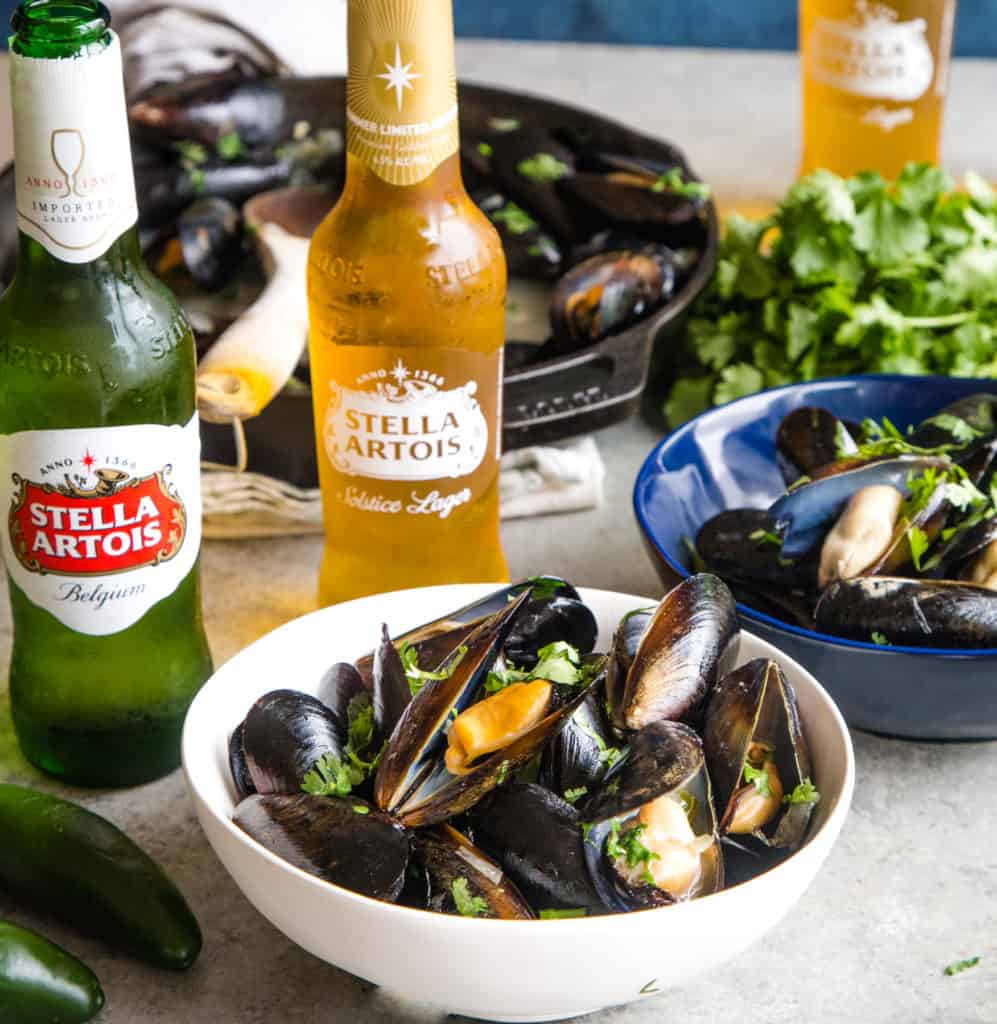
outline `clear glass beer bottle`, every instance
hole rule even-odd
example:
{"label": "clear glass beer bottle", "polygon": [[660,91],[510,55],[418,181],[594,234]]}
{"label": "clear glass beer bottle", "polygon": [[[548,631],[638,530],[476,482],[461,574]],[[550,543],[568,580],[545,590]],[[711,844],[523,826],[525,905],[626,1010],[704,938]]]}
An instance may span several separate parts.
{"label": "clear glass beer bottle", "polygon": [[140,255],[135,225],[137,216],[118,39],[109,29],[109,12],[95,0],[26,0],[14,14],[10,61],[15,130],[19,251],[16,278],[0,302],[0,502],[6,514],[0,540],[8,574],[14,633],[10,673],[11,706],[17,736],[29,760],[51,774],[82,785],[127,785],[158,777],[178,765],[180,732],[188,704],[212,668],[201,617],[198,560],[200,541],[199,435],[194,403],[195,350],[191,331],[173,296],[152,275]]}
{"label": "clear glass beer bottle", "polygon": [[506,580],[507,569],[498,534],[500,404],[506,265],[498,236],[463,188],[458,157],[458,123],[451,0],[349,0],[348,169],[343,196],[312,239],[308,271],[311,373],[327,543],[320,575],[320,601],[327,604],[377,592],[433,583]]}

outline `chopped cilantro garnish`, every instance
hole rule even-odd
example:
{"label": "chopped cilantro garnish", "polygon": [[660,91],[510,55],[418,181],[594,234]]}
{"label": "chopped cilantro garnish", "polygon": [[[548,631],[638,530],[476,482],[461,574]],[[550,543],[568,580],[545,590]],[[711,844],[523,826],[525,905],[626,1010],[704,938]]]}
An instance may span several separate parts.
{"label": "chopped cilantro garnish", "polygon": [[891,646],[891,644],[887,637],[882,633],[878,631],[873,631],[871,635],[871,639],[873,643],[879,646]]}
{"label": "chopped cilantro garnish", "polygon": [[610,747],[602,737],[583,720],[584,707],[577,712],[573,720],[578,729],[592,740],[596,745],[599,751],[599,760],[605,767],[607,771],[617,764],[623,755],[624,751],[614,746]]}
{"label": "chopped cilantro garnish", "polygon": [[179,141],[173,145],[181,159],[181,165],[189,171],[208,161],[208,154],[206,149],[202,144],[191,141]]}
{"label": "chopped cilantro garnish", "polygon": [[372,759],[368,760],[370,756],[370,747],[373,741],[375,727],[372,703],[369,696],[365,691],[352,698],[347,707],[348,725],[347,741],[344,751],[352,769],[361,774],[362,778],[371,776],[379,764],[387,744],[387,740]]}
{"label": "chopped cilantro garnish", "polygon": [[749,539],[757,546],[769,545],[778,549],[782,549],[783,540],[777,533],[763,529],[759,529],[749,534]]}
{"label": "chopped cilantro garnish", "polygon": [[745,782],[752,784],[761,796],[767,799],[771,798],[773,795],[770,785],[770,779],[768,771],[764,766],[757,768],[746,762],[744,768],[744,776]]}
{"label": "chopped cilantro garnish", "polygon": [[230,161],[234,160],[243,155],[245,148],[243,141],[237,131],[233,131],[222,136],[218,141],[216,147],[217,152],[220,157],[225,160]]}
{"label": "chopped cilantro garnish", "polygon": [[659,855],[651,850],[642,843],[641,837],[648,827],[643,823],[635,825],[625,831],[621,831],[621,822],[615,818],[611,824],[610,834],[607,838],[605,850],[608,857],[612,860],[624,860],[629,868],[641,867],[643,880],[650,885],[656,884],[650,869],[650,862],[659,859]]}
{"label": "chopped cilantro garnish", "polygon": [[537,228],[538,224],[529,214],[513,202],[508,202],[504,207],[491,213],[491,221],[504,225],[511,235],[523,235]]}
{"label": "chopped cilantro garnish", "polygon": [[944,969],[944,975],[950,977],[959,974],[976,966],[980,963],[982,958],[978,955],[970,958],[956,961],[948,965]]}
{"label": "chopped cilantro garnish", "polygon": [[510,762],[507,760],[503,760],[500,765],[496,778],[496,786],[499,787],[503,785],[507,780],[510,769]]}
{"label": "chopped cilantro garnish", "polygon": [[490,143],[483,141],[478,143],[477,150],[483,157],[490,158],[493,154],[493,148]]}
{"label": "chopped cilantro garnish", "polygon": [[531,592],[531,598],[535,600],[549,600],[557,596],[558,592],[566,587],[567,584],[563,581],[552,577],[546,577],[541,576],[528,579],[527,582],[530,586]]}
{"label": "chopped cilantro garnish", "polygon": [[687,818],[691,821],[697,811],[699,804],[698,799],[692,794],[685,790],[680,790],[677,795]]}
{"label": "chopped cilantro garnish", "polygon": [[452,882],[451,891],[457,911],[461,916],[470,917],[480,917],[491,914],[491,908],[487,899],[481,896],[471,896],[468,880],[464,877],[459,877]]}
{"label": "chopped cilantro garnish", "polygon": [[421,669],[418,664],[418,652],[412,645],[405,643],[399,652],[413,697],[417,695],[426,683],[432,681],[442,681],[450,678],[466,654],[468,648],[463,644],[440,670],[432,671]]}
{"label": "chopped cilantro garnish", "polygon": [[584,908],[571,908],[567,909],[541,909],[538,916],[542,920],[550,920],[585,918],[588,911]]}
{"label": "chopped cilantro garnish", "polygon": [[574,805],[580,799],[588,793],[588,787],[584,786],[566,789],[563,795],[564,800],[570,804]]}
{"label": "chopped cilantro garnish", "polygon": [[580,826],[582,837],[584,842],[589,842],[591,833],[595,826],[596,822],[580,822]]}
{"label": "chopped cilantro garnish", "polygon": [[517,170],[520,175],[535,183],[542,184],[553,182],[562,179],[570,173],[571,168],[552,154],[545,152],[539,152],[517,164]]}
{"label": "chopped cilantro garnish", "polygon": [[370,812],[370,808],[364,805],[360,804],[356,804],[352,806],[352,810],[356,813],[362,815],[368,815]]}
{"label": "chopped cilantro garnish", "polygon": [[954,441],[964,444],[968,444],[982,435],[982,431],[978,430],[963,418],[947,413],[941,413],[925,421],[923,425],[934,425],[952,435]]}
{"label": "chopped cilantro garnish", "polygon": [[917,527],[913,527],[909,530],[908,537],[908,541],[910,546],[912,559],[916,569],[920,572],[922,568],[922,559],[930,547],[931,543],[930,539],[926,533],[921,529]]}
{"label": "chopped cilantro garnish", "polygon": [[199,195],[203,194],[206,189],[206,176],[204,171],[199,168],[195,168],[189,172],[189,178],[193,190],[195,194]]}
{"label": "chopped cilantro garnish", "polygon": [[521,670],[510,664],[491,669],[483,687],[488,694],[496,693],[514,683],[536,680],[545,680],[556,684],[574,686],[587,685],[592,676],[592,667],[584,664],[578,649],[563,641],[557,641],[542,648],[537,652],[538,662],[531,671]]}
{"label": "chopped cilantro garnish", "polygon": [[804,780],[794,788],[792,792],[784,797],[782,802],[789,805],[804,804],[817,804],[820,800],[820,794],[809,778]]}
{"label": "chopped cilantro garnish", "polygon": [[709,186],[701,182],[684,180],[681,171],[677,168],[673,168],[660,176],[652,187],[652,191],[658,193],[669,192],[686,198],[707,200],[710,196],[712,191]]}
{"label": "chopped cilantro garnish", "polygon": [[363,781],[363,773],[342,762],[338,756],[330,753],[325,755],[316,762],[312,770],[305,774],[301,787],[305,793],[318,796],[347,797],[351,792],[353,787]]}

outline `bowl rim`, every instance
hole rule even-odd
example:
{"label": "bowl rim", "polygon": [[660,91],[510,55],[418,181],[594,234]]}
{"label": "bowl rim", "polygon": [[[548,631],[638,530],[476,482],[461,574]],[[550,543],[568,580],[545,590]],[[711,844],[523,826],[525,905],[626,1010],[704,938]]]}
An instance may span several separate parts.
{"label": "bowl rim", "polygon": [[[844,754],[842,784],[835,805],[822,825],[810,836],[802,847],[765,872],[736,886],[689,901],[668,906],[585,918],[543,919],[544,926],[568,929],[595,928],[595,923],[639,918],[643,920],[667,912],[673,921],[677,916],[697,912],[693,909],[705,903],[714,908],[721,899],[732,903],[745,899],[744,890],[776,885],[781,877],[803,861],[827,855],[819,852],[819,839],[828,835],[833,846],[850,809],[856,780],[854,748],[847,723],[832,696],[807,668],[763,638],[741,631],[763,647],[773,648],[777,655],[805,677],[824,713],[840,739]],[[308,885],[317,893],[333,892],[336,896],[383,913],[413,915],[408,920],[475,928],[528,929],[525,933],[535,935],[539,919],[524,921],[467,918],[437,913],[374,899],[311,875],[268,850],[236,826],[231,817],[219,812],[203,792],[192,770],[193,721],[200,712],[198,704],[207,700],[205,692],[230,663],[245,655],[258,644],[279,634],[292,633],[306,621],[324,616],[331,609],[325,608],[298,617],[276,628],[244,648],[213,673],[192,702],[184,723],[181,745],[184,778],[196,807],[202,807],[221,828],[241,846]],[[334,607],[341,608],[374,601],[385,596],[425,594],[442,590],[495,588],[495,583],[480,584],[454,584],[397,591],[350,601]],[[645,597],[595,588],[578,587],[581,595],[624,597],[639,602],[654,601]]]}
{"label": "bowl rim", "polygon": [[[644,495],[648,481],[669,472],[659,465],[661,455],[693,430],[698,423],[709,419],[720,412],[770,396],[780,395],[824,384],[850,384],[854,387],[862,382],[873,381],[882,383],[943,382],[979,383],[982,392],[997,393],[997,380],[936,375],[867,374],[819,378],[766,389],[705,410],[670,432],[653,447],[639,469],[633,489],[633,509],[643,535],[653,546],[665,563],[683,580],[695,573],[674,557],[660,542],[649,522]],[[954,659],[997,658],[997,648],[948,648],[918,647],[898,644],[880,645],[873,642],[853,640],[797,626],[758,610],[738,600],[737,609],[748,620],[799,638],[857,651]]]}

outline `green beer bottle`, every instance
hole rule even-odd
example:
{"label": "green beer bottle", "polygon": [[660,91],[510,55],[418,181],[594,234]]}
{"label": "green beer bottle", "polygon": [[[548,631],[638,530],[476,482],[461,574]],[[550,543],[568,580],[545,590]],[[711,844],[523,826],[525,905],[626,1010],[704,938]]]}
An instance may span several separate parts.
{"label": "green beer bottle", "polygon": [[177,303],[141,259],[136,230],[137,208],[125,107],[120,47],[106,8],[94,0],[25,0],[13,15],[10,59],[14,114],[19,252],[16,279],[0,301],[0,504],[5,513],[0,539],[8,574],[14,630],[9,687],[15,728],[24,752],[35,765],[56,776],[82,785],[129,785],[156,778],[178,766],[181,727],[188,705],[213,668],[201,618],[198,559],[200,544],[199,432],[195,409],[195,347],[191,330]]}

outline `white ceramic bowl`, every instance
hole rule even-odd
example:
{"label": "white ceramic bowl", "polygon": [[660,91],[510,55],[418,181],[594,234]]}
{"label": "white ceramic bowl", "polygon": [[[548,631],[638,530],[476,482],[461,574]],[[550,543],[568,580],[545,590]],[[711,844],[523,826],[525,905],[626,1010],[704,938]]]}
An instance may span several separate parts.
{"label": "white ceramic bowl", "polygon": [[[741,648],[742,662],[761,656],[777,658],[795,688],[821,794],[808,844],[781,865],[741,886],[682,905],[636,913],[587,919],[526,922],[486,921],[435,914],[377,902],[316,879],[274,856],[233,825],[234,793],[227,766],[227,738],[259,695],[284,686],[313,692],[333,661],[352,661],[372,648],[380,623],[387,622],[395,634],[452,610],[491,590],[492,586],[462,585],[393,593],[329,608],[291,622],[250,646],[223,666],[204,687],[189,710],[183,737],[183,763],[198,817],[215,852],[252,904],[288,937],[315,956],[401,996],[442,1007],[451,1013],[500,1021],[541,1021],[569,1017],[645,998],[720,967],[759,940],[790,910],[813,880],[837,838],[849,808],[854,782],[853,752],[845,723],[828,695],[806,671],[766,643],[745,633]],[[626,612],[654,601],[605,591],[581,591],[600,623],[599,649],[607,649],[614,627]]]}

